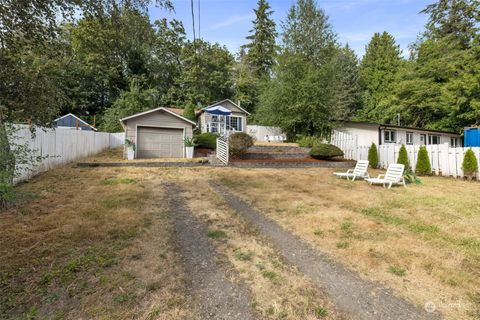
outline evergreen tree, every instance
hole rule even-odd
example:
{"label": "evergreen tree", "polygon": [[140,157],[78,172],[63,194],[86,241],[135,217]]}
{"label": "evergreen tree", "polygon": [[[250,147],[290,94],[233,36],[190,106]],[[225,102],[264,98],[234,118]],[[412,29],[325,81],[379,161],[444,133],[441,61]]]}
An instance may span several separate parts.
{"label": "evergreen tree", "polygon": [[323,10],[316,7],[315,0],[299,0],[290,9],[286,20],[283,24],[283,41],[278,59],[278,64],[274,70],[274,77],[264,88],[260,97],[260,107],[257,113],[258,120],[266,124],[278,126],[291,136],[299,134],[306,135],[328,136],[331,132],[336,115],[335,109],[336,105],[335,97],[336,91],[334,60],[338,51],[334,33]]}
{"label": "evergreen tree", "polygon": [[298,54],[311,61],[317,66],[324,65],[330,61],[335,52],[337,36],[333,30],[328,17],[324,10],[319,8],[315,0],[297,0],[297,3],[290,8],[286,20],[282,23],[283,31],[282,37],[283,43],[283,49],[288,51],[289,53]]}
{"label": "evergreen tree", "polygon": [[415,126],[460,132],[463,127],[480,121],[480,40],[474,16],[478,17],[480,13],[480,7],[474,1],[462,0],[441,0],[436,3],[427,7],[424,12],[430,14],[427,30],[422,38],[413,46],[412,61],[396,87],[398,96],[395,106],[406,123]]}
{"label": "evergreen tree", "polygon": [[391,106],[391,102],[394,97],[393,88],[396,81],[399,69],[402,63],[401,52],[399,47],[396,43],[394,37],[386,32],[380,33],[375,33],[373,37],[367,46],[365,54],[361,62],[360,69],[360,81],[362,89],[362,100],[363,106],[359,113],[358,118],[365,120],[376,122],[391,122],[387,115],[387,109]]}
{"label": "evergreen tree", "polygon": [[405,166],[405,170],[409,171],[410,167],[407,150],[404,144],[403,143],[400,149],[397,161],[398,164],[402,164]]}
{"label": "evergreen tree", "polygon": [[421,146],[418,153],[417,164],[416,162],[415,173],[418,175],[430,175],[431,173],[431,166],[427,150],[425,146]]}
{"label": "evergreen tree", "polygon": [[379,164],[379,158],[377,148],[374,142],[369,149],[368,153],[368,157],[369,165],[373,168],[377,168]]}
{"label": "evergreen tree", "polygon": [[335,118],[338,120],[349,120],[360,107],[360,99],[361,93],[359,81],[359,64],[356,53],[347,45],[339,50],[335,60],[333,73],[335,74]]}
{"label": "evergreen tree", "polygon": [[253,22],[253,29],[249,31],[252,34],[246,37],[251,42],[244,46],[247,50],[247,60],[253,71],[259,78],[269,77],[271,70],[271,68],[274,63],[276,52],[276,45],[275,40],[277,35],[275,23],[271,17],[273,13],[269,4],[266,0],[258,0],[257,9],[254,9],[255,15],[255,19]]}
{"label": "evergreen tree", "polygon": [[195,105],[192,103],[187,103],[184,108],[183,112],[183,116],[188,119],[194,121],[195,119]]}
{"label": "evergreen tree", "polygon": [[475,154],[471,148],[470,148],[465,152],[464,159],[462,165],[462,171],[463,169],[465,175],[470,179],[478,172],[478,161],[475,155]]}
{"label": "evergreen tree", "polygon": [[247,56],[244,48],[241,48],[238,60],[235,65],[235,101],[241,101],[242,108],[243,108],[252,113],[256,112],[256,107],[258,103],[258,97],[260,93],[260,89],[262,81],[254,71],[249,64],[247,60]]}

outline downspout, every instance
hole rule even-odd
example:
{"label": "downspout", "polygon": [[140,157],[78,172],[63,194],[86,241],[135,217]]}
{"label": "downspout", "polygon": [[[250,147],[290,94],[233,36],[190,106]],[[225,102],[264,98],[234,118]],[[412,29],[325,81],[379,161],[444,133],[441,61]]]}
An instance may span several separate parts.
{"label": "downspout", "polygon": [[383,126],[379,125],[378,132],[379,144],[377,145],[381,145],[382,143],[382,136],[381,131],[382,127]]}

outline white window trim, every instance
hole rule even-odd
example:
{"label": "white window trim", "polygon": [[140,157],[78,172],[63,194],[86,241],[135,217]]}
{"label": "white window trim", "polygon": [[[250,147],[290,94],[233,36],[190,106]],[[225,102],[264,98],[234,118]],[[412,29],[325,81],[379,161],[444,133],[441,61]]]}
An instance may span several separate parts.
{"label": "white window trim", "polygon": [[[428,145],[437,145],[441,144],[441,135],[432,134],[428,134],[427,139]],[[431,143],[432,141],[431,142],[432,138],[431,140],[432,137],[437,137],[438,139],[438,143],[435,144]]]}
{"label": "white window trim", "polygon": [[235,118],[239,119],[240,129],[234,129],[239,132],[245,131],[243,130],[244,128],[243,117],[241,116],[231,115],[229,116],[228,117],[228,122],[227,122],[229,127],[231,127],[230,122],[231,118]]}
{"label": "white window trim", "polygon": [[[413,145],[414,143],[414,132],[407,131],[406,134],[406,144],[409,145]],[[410,136],[411,137],[410,142],[408,138],[408,137]]]}
{"label": "white window trim", "polygon": [[[384,135],[383,133],[384,139],[384,143],[396,143],[397,133],[397,131],[395,130],[386,130],[388,129],[384,130]],[[386,139],[386,133],[389,132],[389,140]],[[394,133],[394,141],[390,140],[391,136],[392,138],[392,133]]]}

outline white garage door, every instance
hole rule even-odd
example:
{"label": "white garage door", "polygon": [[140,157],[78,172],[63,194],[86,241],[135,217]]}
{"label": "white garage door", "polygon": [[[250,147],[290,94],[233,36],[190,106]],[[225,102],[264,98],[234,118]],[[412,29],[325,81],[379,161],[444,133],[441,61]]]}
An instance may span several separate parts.
{"label": "white garage door", "polygon": [[137,136],[137,158],[181,158],[184,156],[183,149],[183,129],[162,128],[148,127],[138,127]]}

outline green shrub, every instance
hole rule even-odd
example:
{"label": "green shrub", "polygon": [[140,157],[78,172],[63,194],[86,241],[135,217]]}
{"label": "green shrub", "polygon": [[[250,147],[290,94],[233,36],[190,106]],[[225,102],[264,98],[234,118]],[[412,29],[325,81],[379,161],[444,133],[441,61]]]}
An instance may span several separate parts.
{"label": "green shrub", "polygon": [[240,157],[246,152],[249,147],[253,146],[254,143],[253,138],[249,135],[243,132],[237,132],[230,135],[229,140],[229,152],[231,157],[236,158]]}
{"label": "green shrub", "polygon": [[431,166],[427,150],[425,146],[421,146],[418,153],[418,157],[416,166],[415,171],[416,174],[421,176],[422,175],[430,175],[431,173]]}
{"label": "green shrub", "polygon": [[214,150],[216,149],[216,139],[217,139],[219,135],[215,133],[214,133],[206,132],[208,133],[203,133],[196,136],[194,138],[196,145],[199,148],[206,148]]}
{"label": "green shrub", "polygon": [[406,148],[404,144],[403,143],[400,149],[397,161],[398,164],[402,164],[405,166],[405,170],[408,170],[410,167],[408,156]]}
{"label": "green shrub", "polygon": [[343,151],[337,147],[333,145],[329,144],[320,144],[315,146],[314,146],[310,152],[310,154],[313,158],[320,159],[329,159],[335,157],[343,156]]}
{"label": "green shrub", "polygon": [[313,136],[302,136],[301,138],[296,141],[300,147],[306,147],[310,148],[317,145],[321,144],[321,141],[319,137]]}
{"label": "green shrub", "polygon": [[377,168],[379,163],[379,158],[377,148],[374,142],[369,149],[368,154],[368,159],[369,163],[372,168]]}
{"label": "green shrub", "polygon": [[1,208],[14,201],[15,199],[15,194],[14,189],[12,184],[2,183],[0,183],[0,208]]}
{"label": "green shrub", "polygon": [[478,162],[476,157],[472,149],[470,147],[465,153],[462,165],[462,169],[463,169],[465,175],[470,179],[475,175],[478,170]]}

